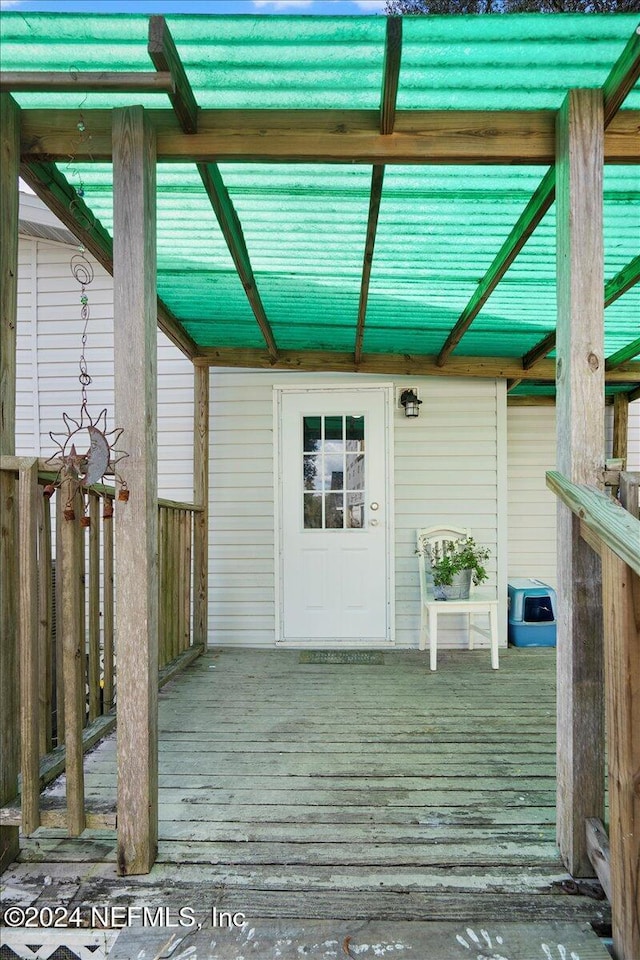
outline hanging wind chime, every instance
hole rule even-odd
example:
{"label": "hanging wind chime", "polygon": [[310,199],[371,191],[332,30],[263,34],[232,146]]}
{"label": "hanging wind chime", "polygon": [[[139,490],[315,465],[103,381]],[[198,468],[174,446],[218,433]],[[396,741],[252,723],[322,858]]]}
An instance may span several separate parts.
{"label": "hanging wind chime", "polygon": [[[113,476],[118,489],[118,499],[123,502],[129,499],[129,491],[126,483],[117,471],[117,465],[129,454],[115,448],[123,432],[123,428],[116,427],[107,432],[107,408],[103,408],[94,418],[89,409],[87,391],[92,382],[85,355],[90,315],[90,308],[87,288],[94,279],[94,270],[85,253],[85,247],[81,246],[79,252],[72,256],[70,262],[71,274],[80,286],[80,317],[84,324],[82,333],[78,380],[80,384],[81,400],[79,417],[75,418],[63,411],[62,418],[66,429],[61,432],[48,434],[59,450],[47,461],[58,468],[58,474],[53,483],[45,486],[45,495],[50,497],[56,488],[63,488],[65,497],[64,518],[68,520],[76,519],[74,501],[78,492],[87,490],[107,476]],[[75,192],[80,201],[84,195],[84,187],[81,179]],[[82,115],[77,127],[84,140],[85,125]],[[84,515],[84,500],[83,496],[81,523],[88,527],[90,519]],[[110,516],[111,503],[110,499],[105,501],[105,516]],[[84,216],[86,210],[82,204]]]}

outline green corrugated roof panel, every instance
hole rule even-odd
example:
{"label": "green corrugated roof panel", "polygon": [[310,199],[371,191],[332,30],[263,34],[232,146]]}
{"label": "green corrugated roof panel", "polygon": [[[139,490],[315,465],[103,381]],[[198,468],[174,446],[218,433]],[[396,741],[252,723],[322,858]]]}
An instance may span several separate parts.
{"label": "green corrugated roof panel", "polygon": [[[436,354],[545,173],[542,167],[391,167],[386,168],[369,294],[364,352]],[[241,222],[258,289],[279,348],[353,351],[372,176],[368,165],[222,164],[220,169]],[[398,109],[558,109],[569,87],[601,86],[637,25],[637,15],[537,15],[404,18]],[[168,16],[168,23],[201,108],[379,109],[384,54],[384,17]],[[161,164],[158,168],[158,289],[161,296],[199,345],[263,347],[264,342],[194,164]],[[3,69],[82,70],[149,70],[146,16],[3,13],[0,23]],[[468,355],[521,356],[555,326],[555,220],[553,207],[472,325],[456,352]],[[640,167],[614,166],[605,170],[605,280],[609,280],[638,253],[640,230]],[[90,108],[135,102],[167,109],[165,95],[17,94],[21,106],[83,108],[90,136]],[[112,223],[111,165],[59,166],[72,183],[84,182],[86,201],[109,231]],[[640,333],[640,290],[636,287],[606,310],[606,353],[611,354]],[[640,88],[636,86],[622,107],[640,109]]]}

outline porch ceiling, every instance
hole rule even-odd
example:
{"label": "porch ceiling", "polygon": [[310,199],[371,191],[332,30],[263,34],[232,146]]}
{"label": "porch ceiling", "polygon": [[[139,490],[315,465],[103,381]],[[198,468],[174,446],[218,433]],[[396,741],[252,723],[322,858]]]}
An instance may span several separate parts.
{"label": "porch ceiling", "polygon": [[[382,17],[272,17],[183,16],[166,18],[199,108],[199,133],[186,138],[167,108],[166,93],[60,92],[14,92],[23,110],[23,156],[25,175],[47,198],[46,170],[34,175],[34,162],[57,160],[59,170],[75,188],[82,182],[85,202],[109,235],[113,227],[109,107],[143,103],[158,129],[158,292],[168,313],[188,335],[187,349],[217,363],[262,363],[370,369],[391,355],[424,371],[459,372],[461,358],[494,358],[514,380],[525,355],[555,328],[555,219],[552,205],[514,263],[450,350],[443,347],[540,182],[553,156],[553,116],[570,88],[603,86],[632,35],[637,46],[625,63],[633,82],[637,76],[640,44],[636,15],[533,15],[403,18],[401,38]],[[150,71],[147,17],[2,13],[3,69],[51,71]],[[616,292],[612,281],[627,267],[632,286],[605,309],[605,354],[610,358],[638,338],[640,310],[638,240],[640,225],[640,173],[637,164],[640,88],[636,82],[609,128],[605,174],[605,272],[609,295]],[[610,389],[626,389],[640,382],[638,367],[626,359]],[[536,379],[553,379],[544,352],[517,391],[531,392]],[[432,131],[451,121],[462,129],[439,136]],[[454,111],[500,111],[493,114],[458,114]]]}

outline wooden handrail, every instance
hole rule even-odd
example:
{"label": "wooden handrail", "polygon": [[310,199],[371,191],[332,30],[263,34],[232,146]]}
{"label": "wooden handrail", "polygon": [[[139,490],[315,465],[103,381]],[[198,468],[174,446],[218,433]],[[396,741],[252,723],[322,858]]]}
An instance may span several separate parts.
{"label": "wooden handrail", "polygon": [[573,483],[557,471],[549,471],[546,475],[547,486],[580,518],[585,526],[591,531],[633,570],[640,576],[640,521],[634,518],[628,511],[599,491],[591,488]]}

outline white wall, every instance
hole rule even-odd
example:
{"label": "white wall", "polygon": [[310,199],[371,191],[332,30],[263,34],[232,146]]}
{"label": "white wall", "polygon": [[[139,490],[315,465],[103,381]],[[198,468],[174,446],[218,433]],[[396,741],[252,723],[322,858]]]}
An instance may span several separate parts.
{"label": "white wall", "polygon": [[556,425],[555,406],[509,406],[507,410],[508,442],[508,578],[531,577],[540,579],[555,588],[557,584],[556,569],[556,496],[546,487],[545,472],[555,468],[556,442]]}
{"label": "white wall", "polygon": [[[388,383],[391,378],[311,374],[305,375],[266,371],[219,370],[211,370],[211,438],[210,602],[211,642],[235,645],[273,645],[275,634],[274,536],[274,479],[273,384],[303,382],[336,385],[353,382]],[[417,646],[419,627],[419,592],[415,542],[415,528],[448,522],[470,527],[476,538],[492,550],[490,570],[494,584],[496,579],[498,495],[498,408],[504,405],[503,389],[492,381],[433,378],[396,379],[397,387],[418,386],[423,405],[418,420],[408,420],[400,410],[395,413],[396,643],[400,646]],[[459,628],[442,632],[442,646],[461,644],[463,639]]]}

